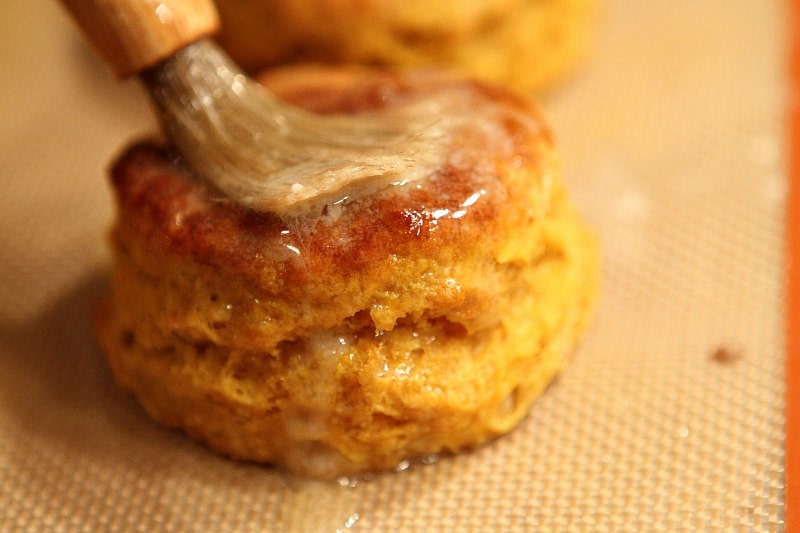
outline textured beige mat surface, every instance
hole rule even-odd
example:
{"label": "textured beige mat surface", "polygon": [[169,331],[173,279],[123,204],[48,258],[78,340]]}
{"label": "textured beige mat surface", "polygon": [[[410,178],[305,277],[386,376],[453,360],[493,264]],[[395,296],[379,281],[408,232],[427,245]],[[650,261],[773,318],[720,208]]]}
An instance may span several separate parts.
{"label": "textured beige mat surface", "polygon": [[543,102],[557,133],[574,197],[601,236],[605,252],[603,301],[592,331],[561,378],[545,393],[518,431],[478,451],[368,480],[319,483],[283,476],[270,469],[219,458],[184,437],[151,423],[131,398],[115,389],[92,338],[88,315],[93,301],[105,288],[107,254],[103,237],[112,213],[104,172],[109,161],[128,139],[153,127],[150,112],[136,84],[111,82],[87,52],[54,1],[0,2],[0,415],[0,531],[279,531],[283,532],[538,531],[593,532],[784,531],[784,428],[783,218],[786,181],[784,138],[786,15],[782,1],[652,0],[607,0],[592,64]]}

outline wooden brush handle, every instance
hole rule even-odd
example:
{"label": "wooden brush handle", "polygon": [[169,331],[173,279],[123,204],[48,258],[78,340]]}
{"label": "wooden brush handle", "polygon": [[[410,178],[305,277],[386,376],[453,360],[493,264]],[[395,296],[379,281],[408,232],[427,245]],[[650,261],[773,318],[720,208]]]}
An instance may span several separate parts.
{"label": "wooden brush handle", "polygon": [[218,16],[212,0],[60,0],[76,20],[91,43],[117,76],[125,77],[153,66],[185,46],[216,31],[219,25]]}

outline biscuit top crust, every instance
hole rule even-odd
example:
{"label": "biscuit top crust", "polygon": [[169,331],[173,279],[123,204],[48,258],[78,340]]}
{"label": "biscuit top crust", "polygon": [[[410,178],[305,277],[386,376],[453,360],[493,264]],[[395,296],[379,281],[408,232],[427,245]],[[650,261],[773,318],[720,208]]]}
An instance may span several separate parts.
{"label": "biscuit top crust", "polygon": [[446,141],[446,156],[420,180],[381,188],[363,195],[322,205],[319,209],[292,217],[254,211],[224,199],[191,177],[168,148],[153,142],[143,142],[128,149],[116,163],[111,174],[120,210],[117,233],[131,235],[148,250],[177,256],[247,280],[270,294],[296,290],[312,280],[324,280],[328,274],[338,279],[359,273],[389,271],[392,263],[408,257],[445,264],[453,259],[473,257],[496,261],[514,260],[505,253],[509,242],[544,215],[548,207],[555,170],[551,136],[537,108],[528,100],[493,87],[469,81],[437,71],[402,74],[350,68],[292,67],[266,74],[259,80],[288,102],[319,113],[356,113],[407,104],[428,97],[447,103],[441,109],[473,110],[481,119],[456,129]]}

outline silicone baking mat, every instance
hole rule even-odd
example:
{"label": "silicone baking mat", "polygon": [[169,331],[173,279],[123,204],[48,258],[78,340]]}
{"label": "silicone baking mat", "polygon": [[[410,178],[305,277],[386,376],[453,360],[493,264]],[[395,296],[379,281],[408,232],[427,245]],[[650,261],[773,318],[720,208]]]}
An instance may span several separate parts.
{"label": "silicone baking mat", "polygon": [[[154,128],[150,111],[136,84],[111,81],[84,47],[64,14],[51,0],[0,3],[0,400],[0,531],[174,531],[387,532],[454,531],[674,532],[785,531],[787,515],[797,519],[797,507],[787,506],[787,483],[795,501],[796,454],[787,456],[787,430],[797,445],[796,413],[786,409],[787,336],[798,349],[800,332],[787,335],[786,256],[785,236],[790,157],[786,120],[789,98],[790,3],[776,0],[605,0],[592,56],[582,70],[542,100],[562,150],[565,174],[577,203],[600,235],[604,249],[604,295],[591,331],[570,365],[515,432],[479,450],[367,479],[322,483],[285,476],[269,468],[222,459],[182,436],[150,422],[132,399],[115,388],[93,340],[88,316],[94,299],[106,289],[108,259],[104,239],[113,211],[104,175],[109,161],[130,138]],[[800,407],[796,391],[787,397]]]}

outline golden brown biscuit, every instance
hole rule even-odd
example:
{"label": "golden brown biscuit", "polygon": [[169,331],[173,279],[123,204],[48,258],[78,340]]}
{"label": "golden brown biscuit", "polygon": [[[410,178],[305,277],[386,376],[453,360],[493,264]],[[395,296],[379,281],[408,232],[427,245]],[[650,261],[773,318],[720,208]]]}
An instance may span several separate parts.
{"label": "golden brown biscuit", "polygon": [[222,32],[219,39],[237,62],[250,71],[293,62],[349,63],[410,67],[437,64],[459,68],[473,77],[506,84],[522,90],[540,89],[561,78],[576,65],[586,52],[591,39],[596,0],[333,0],[216,0],[222,20]]}
{"label": "golden brown biscuit", "polygon": [[549,130],[532,103],[492,87],[428,73],[402,75],[361,71],[297,68],[264,76],[265,83],[290,102],[321,112],[356,112],[425,98],[460,99],[466,109],[483,109],[494,125],[453,132],[447,158],[420,181],[384,189],[294,218],[256,212],[221,200],[193,180],[155,143],[133,145],[117,162],[112,173],[119,213],[113,232],[113,292],[97,322],[100,339],[118,383],[133,393],[156,420],[183,430],[220,452],[236,458],[272,463],[306,476],[325,477],[391,468],[405,459],[471,448],[514,428],[565,362],[579,338],[595,299],[598,264],[595,242],[565,195]]}

